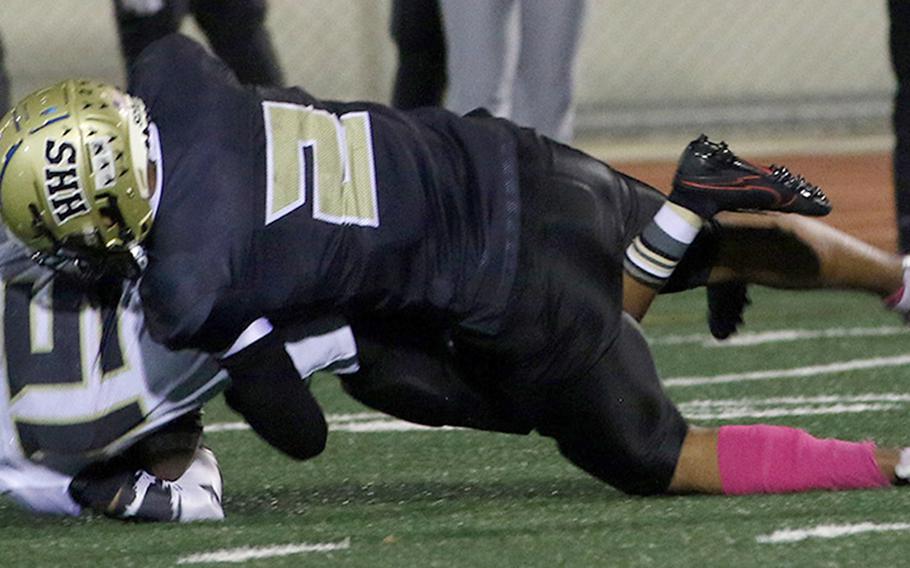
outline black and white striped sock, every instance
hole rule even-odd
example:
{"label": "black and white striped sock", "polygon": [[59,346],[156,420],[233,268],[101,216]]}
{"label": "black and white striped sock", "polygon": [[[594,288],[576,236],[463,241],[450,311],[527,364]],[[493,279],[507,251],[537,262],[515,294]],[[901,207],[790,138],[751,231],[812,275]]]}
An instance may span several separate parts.
{"label": "black and white striped sock", "polygon": [[638,237],[634,239],[625,252],[624,268],[634,278],[648,287],[659,289],[666,283],[688,247],[703,226],[703,219],[695,213],[676,204],[667,201]]}

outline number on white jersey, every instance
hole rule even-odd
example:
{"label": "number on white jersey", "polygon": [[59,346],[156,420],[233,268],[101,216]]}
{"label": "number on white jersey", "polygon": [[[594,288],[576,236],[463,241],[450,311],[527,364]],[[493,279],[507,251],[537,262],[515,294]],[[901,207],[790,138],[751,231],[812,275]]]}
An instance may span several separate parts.
{"label": "number on white jersey", "polygon": [[[143,421],[146,413],[140,397],[127,388],[123,397],[112,401],[97,394],[106,383],[129,375],[130,364],[126,356],[115,310],[88,308],[82,294],[70,288],[48,285],[37,296],[31,297],[31,283],[5,284],[2,295],[3,321],[3,361],[7,378],[8,410],[24,456],[40,458],[39,450],[67,454],[82,454],[103,448]],[[106,389],[104,394],[116,393],[116,389]],[[35,409],[41,409],[47,413],[35,414]],[[102,342],[106,348],[99,353]]]}

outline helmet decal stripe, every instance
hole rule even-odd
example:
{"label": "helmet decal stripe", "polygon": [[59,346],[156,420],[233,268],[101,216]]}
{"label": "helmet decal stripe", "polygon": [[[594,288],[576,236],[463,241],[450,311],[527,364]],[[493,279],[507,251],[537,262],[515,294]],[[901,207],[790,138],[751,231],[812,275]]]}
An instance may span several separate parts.
{"label": "helmet decal stripe", "polygon": [[54,118],[47,121],[43,124],[29,131],[29,134],[33,134],[45,128],[50,125],[70,117],[70,114],[65,114]]}
{"label": "helmet decal stripe", "polygon": [[105,139],[97,139],[89,141],[89,146],[91,150],[91,161],[95,191],[112,188],[115,185],[117,174],[113,149],[110,143]]}
{"label": "helmet decal stripe", "polygon": [[22,144],[23,140],[20,140],[9,149],[5,155],[2,170],[0,170],[0,184],[2,184],[3,179],[5,175],[6,171],[12,157]]}

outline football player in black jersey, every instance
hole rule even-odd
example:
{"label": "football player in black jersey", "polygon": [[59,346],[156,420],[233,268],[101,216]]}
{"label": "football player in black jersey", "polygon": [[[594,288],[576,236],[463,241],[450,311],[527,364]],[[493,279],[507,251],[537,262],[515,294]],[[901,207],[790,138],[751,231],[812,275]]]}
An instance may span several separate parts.
{"label": "football player in black jersey", "polygon": [[216,354],[233,379],[226,398],[267,441],[298,459],[318,454],[325,444],[325,422],[300,377],[325,369],[348,375],[346,389],[364,402],[412,420],[549,436],[571,462],[625,492],[644,494],[671,492],[749,493],[888,486],[910,472],[900,450],[816,438],[793,428],[752,426],[709,429],[688,425],[662,390],[648,348],[634,320],[642,318],[656,293],[712,283],[746,281],[781,286],[857,288],[875,293],[903,312],[910,303],[901,260],[795,214],[824,215],[831,209],[822,191],[785,168],[756,166],[738,158],[725,146],[700,137],[685,149],[669,197],[580,152],[478,111],[462,118],[436,108],[403,113],[376,104],[321,101],[298,89],[243,88],[223,65],[186,37],[170,36],[147,49],[130,72],[130,95],[90,81],[67,81],[31,95],[13,109],[0,130],[0,198],[4,220],[41,262],[91,278],[111,273],[138,280],[150,333],[170,348],[196,348]]}

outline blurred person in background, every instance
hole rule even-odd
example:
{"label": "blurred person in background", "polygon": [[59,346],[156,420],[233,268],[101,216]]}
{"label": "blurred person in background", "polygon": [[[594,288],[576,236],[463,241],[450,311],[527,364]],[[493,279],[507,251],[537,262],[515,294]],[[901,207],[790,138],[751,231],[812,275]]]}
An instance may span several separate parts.
{"label": "blurred person in background", "polygon": [[8,73],[6,68],[5,55],[5,51],[2,38],[0,38],[0,112],[5,114],[8,110],[11,103],[10,98],[10,82]]}
{"label": "blurred person in background", "polygon": [[910,253],[910,2],[903,0],[889,0],[888,5],[890,24],[889,36],[890,58],[897,85],[893,106],[892,122],[895,139],[893,158],[893,168],[899,252]]}
{"label": "blurred person in background", "polygon": [[398,63],[392,95],[392,107],[404,110],[428,106],[441,106],[446,85],[446,50],[445,39],[438,0],[393,0],[391,15],[390,34],[398,50]]}
{"label": "blurred person in background", "polygon": [[114,0],[117,28],[121,47],[127,66],[131,66],[142,50],[154,41],[179,30],[182,20],[190,12],[207,38],[213,50],[234,72],[242,83],[247,84],[281,86],[285,80],[266,25],[267,0]]}
{"label": "blurred person in background", "polygon": [[574,129],[574,69],[586,0],[441,0],[442,12],[448,51],[448,84],[447,108],[460,115],[482,106],[495,116],[509,118],[520,125],[534,128],[542,134],[562,142],[572,141]]}

